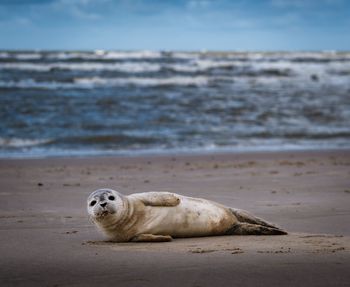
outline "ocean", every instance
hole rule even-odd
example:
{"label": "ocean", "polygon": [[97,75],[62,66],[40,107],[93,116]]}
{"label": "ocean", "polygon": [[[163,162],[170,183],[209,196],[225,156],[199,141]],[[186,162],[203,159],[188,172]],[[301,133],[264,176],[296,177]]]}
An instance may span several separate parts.
{"label": "ocean", "polygon": [[145,154],[226,152],[350,148],[350,52],[197,52],[99,51],[0,51],[0,158],[21,157],[120,155],[138,155]]}

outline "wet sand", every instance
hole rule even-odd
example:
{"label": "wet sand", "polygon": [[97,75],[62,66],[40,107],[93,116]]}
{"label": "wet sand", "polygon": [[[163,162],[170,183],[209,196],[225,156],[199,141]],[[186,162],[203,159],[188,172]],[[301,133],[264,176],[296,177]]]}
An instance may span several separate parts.
{"label": "wet sand", "polygon": [[[323,151],[319,152],[294,152],[227,154],[184,156],[156,156],[127,158],[113,157],[108,158],[0,160],[0,286],[9,286],[214,286],[350,286],[350,151]],[[126,194],[154,190],[165,190],[186,195],[211,199],[230,206],[247,210],[286,229],[290,234],[286,236],[231,236],[179,239],[166,243],[127,243],[119,244],[107,242],[89,221],[85,209],[85,201],[90,192],[100,187],[111,187]]]}

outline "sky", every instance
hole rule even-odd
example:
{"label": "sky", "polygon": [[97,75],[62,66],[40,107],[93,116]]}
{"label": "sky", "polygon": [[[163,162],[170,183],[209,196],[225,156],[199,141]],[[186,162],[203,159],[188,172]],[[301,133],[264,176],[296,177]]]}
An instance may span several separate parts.
{"label": "sky", "polygon": [[350,50],[350,0],[344,0],[219,0],[56,0],[0,0],[0,49],[27,50],[31,49],[50,50],[94,50],[98,49],[113,50],[238,50],[259,51],[282,50],[290,51],[301,50]]}

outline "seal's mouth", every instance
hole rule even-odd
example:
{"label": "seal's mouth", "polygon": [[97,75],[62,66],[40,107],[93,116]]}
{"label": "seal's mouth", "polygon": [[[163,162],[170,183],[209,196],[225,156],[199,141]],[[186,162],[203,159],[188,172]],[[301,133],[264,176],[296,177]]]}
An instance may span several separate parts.
{"label": "seal's mouth", "polygon": [[114,213],[116,212],[106,210],[102,210],[104,211],[99,212],[96,214],[96,218],[101,219],[105,218],[105,217]]}

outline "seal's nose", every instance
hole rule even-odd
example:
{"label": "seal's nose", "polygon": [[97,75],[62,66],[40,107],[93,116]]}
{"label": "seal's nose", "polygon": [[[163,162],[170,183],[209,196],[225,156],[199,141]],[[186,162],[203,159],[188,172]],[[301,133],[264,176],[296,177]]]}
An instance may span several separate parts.
{"label": "seal's nose", "polygon": [[102,207],[105,207],[107,204],[107,202],[103,202],[105,203],[100,203],[101,208]]}

